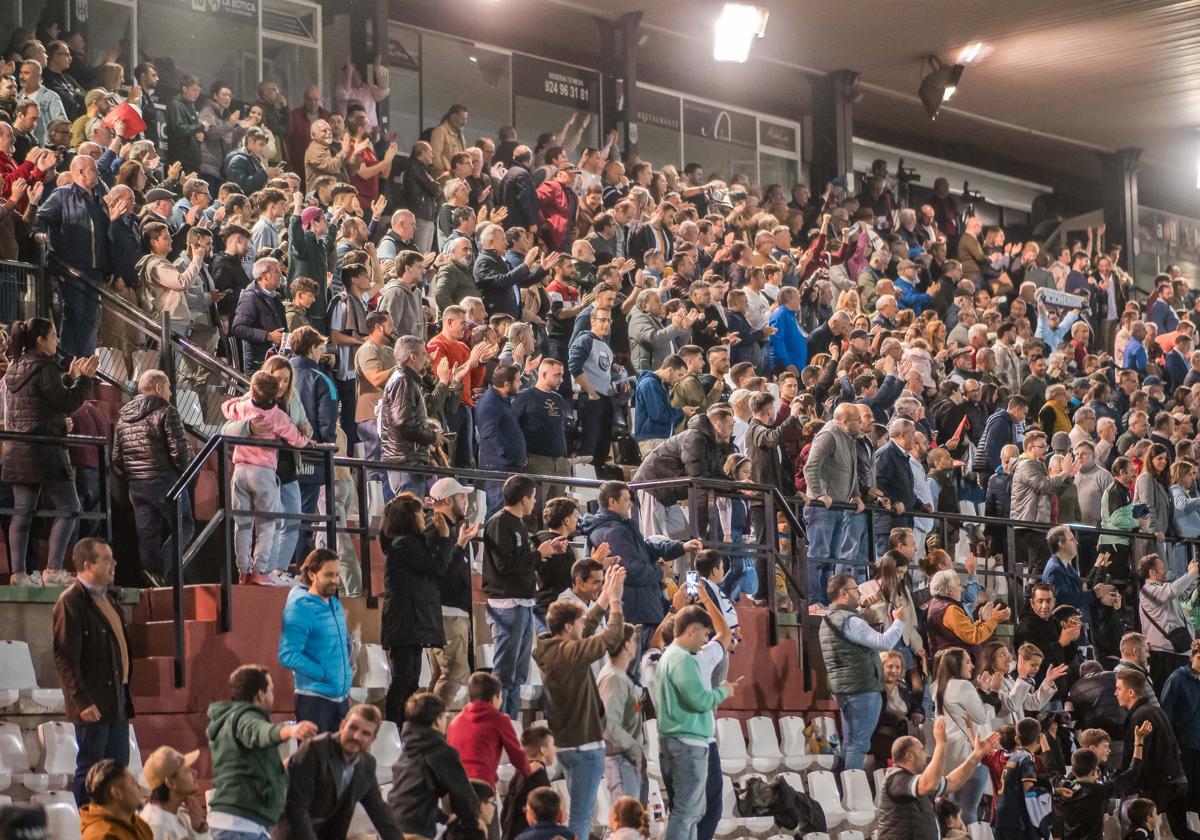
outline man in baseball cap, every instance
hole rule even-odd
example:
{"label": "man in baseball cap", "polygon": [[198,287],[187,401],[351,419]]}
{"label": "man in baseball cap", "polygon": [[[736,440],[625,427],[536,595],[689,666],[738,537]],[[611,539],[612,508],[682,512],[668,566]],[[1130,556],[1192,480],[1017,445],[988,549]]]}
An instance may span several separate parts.
{"label": "man in baseball cap", "polygon": [[443,516],[456,540],[450,564],[440,583],[442,622],[446,643],[443,648],[430,648],[429,655],[432,675],[431,690],[449,706],[468,677],[469,624],[471,609],[471,587],[470,558],[467,547],[479,532],[483,521],[484,505],[478,505],[472,518],[468,519],[469,502],[475,490],[450,477],[443,477],[432,485],[428,494],[432,502],[432,516]]}
{"label": "man in baseball cap", "polygon": [[199,757],[199,749],[184,754],[169,746],[160,746],[143,763],[143,774],[150,791],[149,801],[141,808],[140,816],[153,830],[155,838],[195,838],[207,833],[206,812],[202,802],[196,799],[198,788],[194,766]]}

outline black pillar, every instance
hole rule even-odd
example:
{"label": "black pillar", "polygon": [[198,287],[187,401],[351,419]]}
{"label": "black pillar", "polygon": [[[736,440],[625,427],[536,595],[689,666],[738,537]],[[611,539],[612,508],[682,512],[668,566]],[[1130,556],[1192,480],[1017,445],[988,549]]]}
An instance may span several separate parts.
{"label": "black pillar", "polygon": [[[348,5],[350,29],[350,61],[357,66],[363,79],[367,80],[367,68],[373,60],[367,36],[367,19],[374,19],[374,11],[369,0],[355,0]],[[342,69],[340,64],[338,70],[339,76],[333,83],[339,86],[342,82]]]}
{"label": "black pillar", "polygon": [[601,137],[606,136],[609,131],[618,129],[621,118],[621,108],[617,93],[617,80],[623,74],[620,60],[618,31],[615,22],[604,18],[592,17],[598,31],[601,59],[600,65],[601,75]]}
{"label": "black pillar", "polygon": [[[374,0],[373,9],[372,32],[372,43],[373,49],[372,62],[377,57],[381,59],[382,65],[386,68],[390,66],[388,37],[389,33],[389,5],[388,0]],[[390,95],[377,103],[377,111],[381,135],[390,131]]]}
{"label": "black pillar", "polygon": [[1133,274],[1135,260],[1133,251],[1136,241],[1138,218],[1138,181],[1137,172],[1142,148],[1126,147],[1100,156],[1102,165],[1102,194],[1106,247],[1115,244],[1122,245],[1121,267]]}
{"label": "black pillar", "polygon": [[853,99],[859,75],[852,70],[837,70],[811,82],[813,93],[813,137],[810,184],[815,195],[823,192],[825,185],[835,178],[846,175],[852,171]]}
{"label": "black pillar", "polygon": [[624,102],[623,114],[624,130],[623,145],[626,157],[637,152],[637,123],[636,119],[637,77],[637,51],[638,29],[642,16],[642,12],[631,12],[622,16],[618,22],[618,37],[621,49]]}

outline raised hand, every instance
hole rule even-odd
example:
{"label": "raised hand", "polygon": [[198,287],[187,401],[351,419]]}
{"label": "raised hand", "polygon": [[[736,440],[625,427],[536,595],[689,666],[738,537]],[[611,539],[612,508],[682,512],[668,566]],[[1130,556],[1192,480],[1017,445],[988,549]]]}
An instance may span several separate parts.
{"label": "raised hand", "polygon": [[480,523],[473,523],[463,522],[460,527],[459,535],[457,539],[458,546],[465,548],[478,534],[481,528]]}

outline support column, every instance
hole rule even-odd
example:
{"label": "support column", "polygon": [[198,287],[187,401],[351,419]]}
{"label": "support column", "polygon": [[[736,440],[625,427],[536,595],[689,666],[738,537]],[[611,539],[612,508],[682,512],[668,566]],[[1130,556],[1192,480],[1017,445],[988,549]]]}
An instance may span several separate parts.
{"label": "support column", "polygon": [[619,56],[619,42],[616,23],[608,19],[593,16],[593,21],[597,29],[602,59],[599,68],[601,72],[601,137],[605,136],[610,130],[616,130],[621,119],[617,93],[617,79],[623,74]]}
{"label": "support column", "polygon": [[621,51],[624,102],[623,113],[624,130],[623,145],[627,157],[637,152],[637,123],[636,119],[637,79],[637,52],[638,30],[642,16],[642,12],[631,12],[622,16],[618,22],[617,33]]}
{"label": "support column", "polygon": [[[367,19],[373,19],[374,13],[368,0],[354,0],[349,4],[350,44],[350,59],[358,68],[363,79],[367,80],[367,70],[374,57],[371,53],[367,35]],[[340,64],[337,69],[337,77],[332,80],[333,87],[342,83],[342,69]]]}
{"label": "support column", "polygon": [[857,72],[842,69],[830,72],[825,76],[811,82],[813,93],[813,138],[810,174],[810,186],[814,194],[820,194],[828,182],[838,177],[845,176],[853,170],[852,144],[853,132],[853,99],[859,76]]}
{"label": "support column", "polygon": [[1142,148],[1126,147],[1109,154],[1101,154],[1102,172],[1101,180],[1104,221],[1106,228],[1105,240],[1106,246],[1120,243],[1122,251],[1121,267],[1132,274],[1134,265],[1138,218],[1138,179],[1137,175]]}
{"label": "support column", "polygon": [[[389,4],[388,0],[375,0],[373,8],[372,35],[373,54],[371,60],[373,61],[376,56],[380,57],[384,68],[390,66],[389,55],[388,32]],[[376,103],[380,132],[385,135],[390,129],[390,96]]]}

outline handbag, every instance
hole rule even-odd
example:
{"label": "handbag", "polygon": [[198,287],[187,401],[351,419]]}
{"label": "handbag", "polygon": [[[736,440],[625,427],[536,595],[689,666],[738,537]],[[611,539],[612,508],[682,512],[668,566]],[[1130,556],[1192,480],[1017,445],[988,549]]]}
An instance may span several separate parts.
{"label": "handbag", "polygon": [[1175,653],[1183,654],[1189,652],[1192,641],[1192,632],[1186,625],[1175,628],[1168,632],[1142,607],[1141,613],[1167,640],[1172,647]]}

